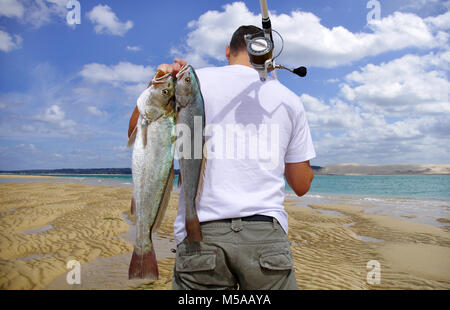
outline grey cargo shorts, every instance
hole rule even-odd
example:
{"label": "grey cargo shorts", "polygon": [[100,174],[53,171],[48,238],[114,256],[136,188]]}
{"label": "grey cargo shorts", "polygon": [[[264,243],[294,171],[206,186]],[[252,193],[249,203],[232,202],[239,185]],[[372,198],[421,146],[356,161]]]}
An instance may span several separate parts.
{"label": "grey cargo shorts", "polygon": [[289,290],[298,289],[289,242],[284,231],[276,219],[271,222],[255,221],[249,222],[236,219],[201,223],[203,242],[188,243],[186,239],[177,246],[176,257],[173,276],[172,289],[178,290],[189,289],[209,289],[280,290],[285,289]]}

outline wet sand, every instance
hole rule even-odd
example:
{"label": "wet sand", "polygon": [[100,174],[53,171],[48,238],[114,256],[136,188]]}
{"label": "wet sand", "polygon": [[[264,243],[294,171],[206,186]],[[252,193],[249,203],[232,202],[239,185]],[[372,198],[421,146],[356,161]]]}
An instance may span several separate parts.
{"label": "wet sand", "polygon": [[[139,280],[129,281],[127,277],[134,236],[133,218],[129,213],[132,188],[108,186],[95,186],[76,183],[52,183],[47,181],[40,183],[0,183],[0,289],[170,289],[174,258],[173,224],[176,214],[178,191],[173,192],[165,218],[158,233],[154,236],[160,276],[158,281]],[[363,213],[366,206],[338,204],[300,206],[297,200],[290,198],[284,202],[289,215],[289,235],[299,289],[450,289],[450,233],[447,225],[437,227],[386,216]],[[67,272],[66,263],[73,258],[81,263],[81,285],[69,285],[66,281]],[[367,263],[372,260],[380,262],[380,284],[369,284]],[[442,218],[442,223],[448,223],[449,219]]]}

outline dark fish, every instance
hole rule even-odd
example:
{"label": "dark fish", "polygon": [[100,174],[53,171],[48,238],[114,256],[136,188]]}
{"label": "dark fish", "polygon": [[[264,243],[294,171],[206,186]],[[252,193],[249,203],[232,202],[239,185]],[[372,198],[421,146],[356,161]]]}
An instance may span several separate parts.
{"label": "dark fish", "polygon": [[181,182],[184,194],[185,206],[186,213],[185,224],[187,235],[188,242],[196,242],[202,240],[202,233],[196,209],[196,199],[200,194],[202,188],[204,168],[206,163],[206,159],[203,153],[203,149],[205,141],[203,135],[205,123],[205,116],[204,103],[198,79],[194,70],[191,65],[184,65],[176,76],[175,94],[177,114],[176,121],[178,131],[183,131],[183,136],[177,138],[177,142],[181,142],[183,148],[182,152],[177,146],[179,157]]}

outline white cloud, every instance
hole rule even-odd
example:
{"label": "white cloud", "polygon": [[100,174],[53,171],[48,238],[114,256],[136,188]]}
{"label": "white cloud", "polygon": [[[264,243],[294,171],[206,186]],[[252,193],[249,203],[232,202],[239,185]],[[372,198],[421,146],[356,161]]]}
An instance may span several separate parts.
{"label": "white cloud", "polygon": [[103,117],[107,116],[107,112],[102,111],[97,108],[98,107],[92,106],[88,106],[87,109],[88,112],[93,115]]}
{"label": "white cloud", "polygon": [[426,13],[438,10],[444,8],[449,8],[450,1],[446,0],[413,0],[415,1],[407,0],[396,0],[399,2],[399,6],[401,10],[410,10],[419,12]]}
{"label": "white cloud", "polygon": [[310,127],[319,130],[341,129],[358,127],[362,126],[364,119],[360,114],[360,110],[358,107],[352,106],[338,99],[330,100],[330,104],[325,104],[323,101],[308,94],[302,94],[300,98],[305,106],[305,110],[308,111],[308,120]]}
{"label": "white cloud", "polygon": [[66,17],[67,11],[66,6],[67,0],[37,0],[33,1],[29,0],[23,0],[22,2],[25,8],[25,12],[20,20],[25,23],[31,24],[33,27],[38,28],[53,21],[55,16],[56,17],[67,25],[66,21]]}
{"label": "white cloud", "polygon": [[450,11],[449,11],[445,13],[437,16],[433,16],[425,18],[425,22],[433,26],[437,29],[446,30],[450,29]]}
{"label": "white cloud", "polygon": [[0,17],[3,16],[10,18],[17,18],[20,22],[32,25],[33,27],[38,28],[45,24],[52,22],[55,16],[65,23],[67,11],[66,5],[68,0],[0,0]]}
{"label": "white cloud", "polygon": [[68,134],[72,135],[76,134],[76,127],[77,123],[75,121],[66,119],[65,116],[65,112],[57,105],[53,105],[44,110],[44,112],[34,118],[37,120],[49,124],[53,125],[53,129],[57,130],[60,134]]}
{"label": "white cloud", "polygon": [[52,107],[47,108],[44,112],[44,113],[39,116],[38,115],[38,119],[46,122],[56,123],[64,120],[65,116],[65,112],[61,110],[60,106],[54,105],[50,106]]}
{"label": "white cloud", "polygon": [[18,35],[14,35],[12,36],[6,32],[0,30],[0,51],[7,52],[9,52],[13,50],[21,48],[22,44],[22,38]]}
{"label": "white cloud", "polygon": [[130,95],[134,98],[136,98],[147,88],[150,81],[150,80],[147,82],[134,84],[128,85],[123,86],[123,89]]}
{"label": "white cloud", "polygon": [[438,53],[431,53],[421,56],[409,54],[379,65],[369,64],[345,76],[344,83],[340,84],[340,96],[347,101],[336,98],[325,101],[307,94],[301,96],[313,134],[318,137],[315,141],[316,151],[320,156],[321,164],[344,162],[375,163],[396,163],[447,162],[450,149],[450,104],[449,100],[450,86],[446,75],[450,67],[450,51]]}
{"label": "white cloud", "polygon": [[128,93],[134,96],[139,95],[147,86],[155,72],[154,67],[133,64],[128,62],[121,62],[117,64],[109,66],[103,64],[95,63],[84,65],[80,73],[80,74],[87,82],[102,83],[107,83],[123,89]]}
{"label": "white cloud", "polygon": [[135,52],[140,51],[141,51],[141,47],[137,46],[128,46],[127,45],[126,50]]}
{"label": "white cloud", "polygon": [[367,110],[394,116],[407,116],[413,114],[435,114],[450,113],[450,105],[449,100],[450,84],[447,78],[446,72],[450,67],[450,51],[437,54],[431,53],[425,56],[409,55],[378,65],[368,64],[359,71],[354,71],[345,77],[346,83],[341,84],[341,95],[345,98],[362,106]]}
{"label": "white cloud", "polygon": [[[315,141],[316,151],[325,162],[325,164],[344,162],[375,163],[422,163],[426,162],[431,163],[447,162],[450,149],[448,143],[449,135],[442,136],[443,132],[436,131],[436,128],[443,119],[428,117],[406,119],[392,123],[384,121],[377,126],[373,126],[365,123],[362,127],[350,129],[342,133],[327,134],[323,137]],[[447,131],[450,125],[447,120],[446,125]]]}
{"label": "white cloud", "polygon": [[129,30],[133,27],[133,22],[129,20],[125,22],[121,22],[116,15],[108,5],[97,5],[89,12],[86,15],[88,18],[95,26],[94,28],[96,33],[101,34],[108,34],[122,36]]}
{"label": "white cloud", "polygon": [[[367,32],[353,33],[342,26],[329,28],[321,24],[320,18],[310,12],[293,11],[288,14],[281,14],[271,13],[272,26],[282,34],[285,42],[285,48],[283,53],[280,57],[279,62],[289,65],[296,65],[301,64],[320,67],[334,67],[348,64],[368,56],[378,55],[388,51],[395,51],[407,48],[415,48],[426,49],[445,45],[448,39],[442,31],[438,31],[442,22],[428,20],[428,24],[416,14],[396,12],[379,20],[372,21],[368,26],[371,31]],[[197,20],[192,21],[187,25],[191,30],[186,39],[185,48],[173,48],[171,53],[184,56],[188,61],[203,64],[208,63],[210,59],[225,61],[225,47],[229,42],[232,34],[240,25],[249,24],[260,26],[261,21],[260,16],[250,12],[243,2],[235,2],[223,6],[223,11],[208,11],[200,16]],[[443,20],[446,16],[436,17]],[[436,28],[429,26],[431,22]]]}
{"label": "white cloud", "polygon": [[333,98],[328,104],[321,100],[305,93],[301,98],[304,104],[309,124],[313,134],[318,138],[313,140],[322,165],[327,164],[343,162],[376,163],[409,163],[432,162],[446,162],[450,148],[448,142],[450,138],[450,122],[446,116],[425,116],[413,115],[404,119],[388,121],[384,115],[366,110],[362,107],[356,107]]}
{"label": "white cloud", "polygon": [[149,81],[151,77],[154,73],[154,69],[151,67],[146,67],[142,65],[137,65],[127,62],[120,62],[116,65],[108,66],[103,64],[95,63],[88,64],[83,67],[81,74],[84,78],[93,82],[111,82],[109,83],[118,82],[135,82]]}
{"label": "white cloud", "polygon": [[260,24],[260,19],[248,10],[245,4],[241,2],[234,2],[236,3],[224,5],[224,11],[208,11],[200,16],[197,20],[192,21],[188,24],[188,28],[193,30],[187,35],[186,47],[172,49],[172,54],[186,58],[193,65],[199,67],[203,66],[208,63],[208,58],[225,61],[225,46],[229,43],[232,34],[240,24]]}
{"label": "white cloud", "polygon": [[16,0],[0,0],[0,16],[11,17],[9,18],[14,17],[21,18],[23,15],[25,10],[23,4]]}

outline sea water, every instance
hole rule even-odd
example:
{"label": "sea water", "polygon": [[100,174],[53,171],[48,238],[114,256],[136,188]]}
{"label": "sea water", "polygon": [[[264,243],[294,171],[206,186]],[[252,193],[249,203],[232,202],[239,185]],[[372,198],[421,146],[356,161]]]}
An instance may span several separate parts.
{"label": "sea water", "polygon": [[[325,194],[352,195],[372,197],[381,197],[424,198],[450,198],[450,175],[432,175],[428,176],[315,176],[308,194]],[[119,184],[132,186],[132,175],[70,175],[64,174],[60,175],[54,174],[48,176],[75,178],[88,181],[93,180],[98,183],[110,183],[115,185]],[[286,182],[285,190],[289,193],[293,193],[293,191]],[[174,185],[178,185],[178,175],[175,174]]]}
{"label": "sea water", "polygon": [[[313,181],[309,193],[316,193],[339,194],[378,196],[403,197],[428,198],[450,198],[450,175],[431,175],[429,176],[316,176]],[[291,190],[288,186],[286,190]]]}
{"label": "sea water", "polygon": [[[447,224],[438,221],[439,218],[450,218],[450,175],[432,175],[428,176],[315,176],[309,191],[304,197],[297,197],[287,183],[284,189],[288,197],[296,200],[299,206],[306,207],[311,204],[349,204],[362,206],[365,213],[388,215],[416,222],[438,226]],[[67,182],[76,181],[91,185],[103,185],[133,187],[132,175],[55,175],[50,176],[64,177],[58,181],[54,179],[0,179],[0,182],[43,182]],[[178,176],[176,175],[174,181],[175,189],[178,183]]]}
{"label": "sea water", "polygon": [[386,215],[425,224],[440,226],[447,224],[437,220],[441,218],[450,218],[450,175],[433,176],[316,176],[313,181],[309,192],[304,197],[297,197],[286,183],[286,195],[297,200],[299,206],[307,206],[311,204],[339,204],[356,205],[362,208],[365,213],[372,214]]}

